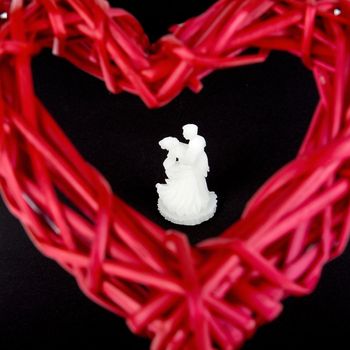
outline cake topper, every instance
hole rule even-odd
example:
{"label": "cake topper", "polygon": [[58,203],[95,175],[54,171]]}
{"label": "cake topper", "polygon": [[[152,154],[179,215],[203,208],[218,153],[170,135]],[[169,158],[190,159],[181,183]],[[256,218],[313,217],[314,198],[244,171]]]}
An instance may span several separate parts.
{"label": "cake topper", "polygon": [[164,184],[157,183],[156,188],[159,196],[158,203],[158,209],[162,216],[169,221],[177,224],[188,225],[196,225],[213,217],[216,210],[217,202],[217,195],[213,192],[209,191],[207,186],[206,179],[209,170],[208,159],[204,150],[206,143],[204,137],[198,135],[198,127],[194,124],[188,124],[183,126],[183,137],[190,142],[186,143],[180,142],[176,137],[165,137],[159,143],[161,148],[168,151],[167,156],[163,164],[167,178]]}

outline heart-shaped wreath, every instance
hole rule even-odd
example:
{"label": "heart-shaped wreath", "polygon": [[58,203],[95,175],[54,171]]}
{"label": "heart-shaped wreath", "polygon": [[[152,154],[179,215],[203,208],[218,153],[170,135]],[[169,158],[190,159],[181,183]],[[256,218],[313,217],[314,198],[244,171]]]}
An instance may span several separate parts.
{"label": "heart-shaped wreath", "polygon": [[[305,295],[315,288],[324,264],[341,253],[345,248],[350,232],[350,1],[343,0],[220,0],[203,14],[171,28],[171,33],[151,45],[138,22],[125,10],[111,8],[105,0],[12,0],[0,4],[0,173],[2,195],[10,211],[20,220],[36,247],[76,277],[80,287],[91,299],[125,319],[133,332],[152,337],[152,349],[236,349],[262,324],[275,318],[282,311],[281,301],[289,295]],[[305,138],[295,159],[285,166],[267,181],[248,203],[241,218],[218,237],[191,246],[183,233],[161,229],[113,194],[109,185],[97,170],[83,159],[34,94],[31,72],[31,57],[46,47],[52,48],[54,54],[66,58],[81,69],[104,80],[108,89],[115,93],[125,90],[139,95],[149,108],[166,104],[187,86],[197,93],[202,87],[200,79],[214,70],[264,61],[271,50],[283,50],[298,56],[313,72],[319,92],[320,100]]]}

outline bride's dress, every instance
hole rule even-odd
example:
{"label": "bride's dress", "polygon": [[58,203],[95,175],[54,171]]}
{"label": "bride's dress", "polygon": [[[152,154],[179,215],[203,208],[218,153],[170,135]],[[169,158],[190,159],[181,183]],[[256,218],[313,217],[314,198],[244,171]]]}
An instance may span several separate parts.
{"label": "bride's dress", "polygon": [[[177,155],[178,161],[170,163],[171,164],[166,170],[168,177],[165,184],[157,184],[157,189],[159,196],[159,209],[171,222],[193,225],[210,218],[213,214],[213,209],[216,205],[216,196],[214,192],[209,192],[207,187],[206,178],[209,168],[206,153],[204,152],[205,142],[204,138],[198,135],[187,144],[181,144],[181,153],[177,148]],[[168,154],[171,158],[171,149]]]}
{"label": "bride's dress", "polygon": [[192,166],[176,163],[167,171],[172,174],[170,178],[165,180],[167,184],[160,184],[158,187],[158,194],[162,201],[167,204],[167,209],[179,216],[188,215],[197,215],[209,199],[209,196],[203,193],[200,189],[201,186],[198,183],[198,176]]}

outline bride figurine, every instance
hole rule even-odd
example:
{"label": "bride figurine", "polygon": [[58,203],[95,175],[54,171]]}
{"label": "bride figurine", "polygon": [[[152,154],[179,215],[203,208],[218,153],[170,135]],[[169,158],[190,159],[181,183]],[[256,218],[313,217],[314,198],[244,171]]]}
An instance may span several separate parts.
{"label": "bride figurine", "polygon": [[156,184],[156,188],[159,196],[158,205],[159,212],[168,220],[176,224],[189,225],[196,225],[213,217],[216,210],[217,202],[217,197],[215,193],[208,190],[206,179],[209,169],[207,156],[204,150],[206,143],[205,139],[198,134],[198,127],[194,124],[188,124],[183,127],[183,137],[190,142],[184,144],[174,137],[167,137],[158,142],[161,148],[168,151],[167,157],[163,163],[167,178],[164,184]]}

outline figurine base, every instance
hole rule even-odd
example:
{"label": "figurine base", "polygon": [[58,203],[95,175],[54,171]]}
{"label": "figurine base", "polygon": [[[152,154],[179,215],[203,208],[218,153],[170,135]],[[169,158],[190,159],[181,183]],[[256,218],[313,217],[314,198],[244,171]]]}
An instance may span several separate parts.
{"label": "figurine base", "polygon": [[189,217],[183,216],[178,216],[173,213],[168,211],[163,202],[159,197],[158,201],[158,209],[161,215],[167,220],[175,224],[191,226],[196,225],[208,220],[214,216],[216,210],[217,204],[217,196],[214,192],[210,192],[210,198],[207,207],[202,210],[198,215]]}

